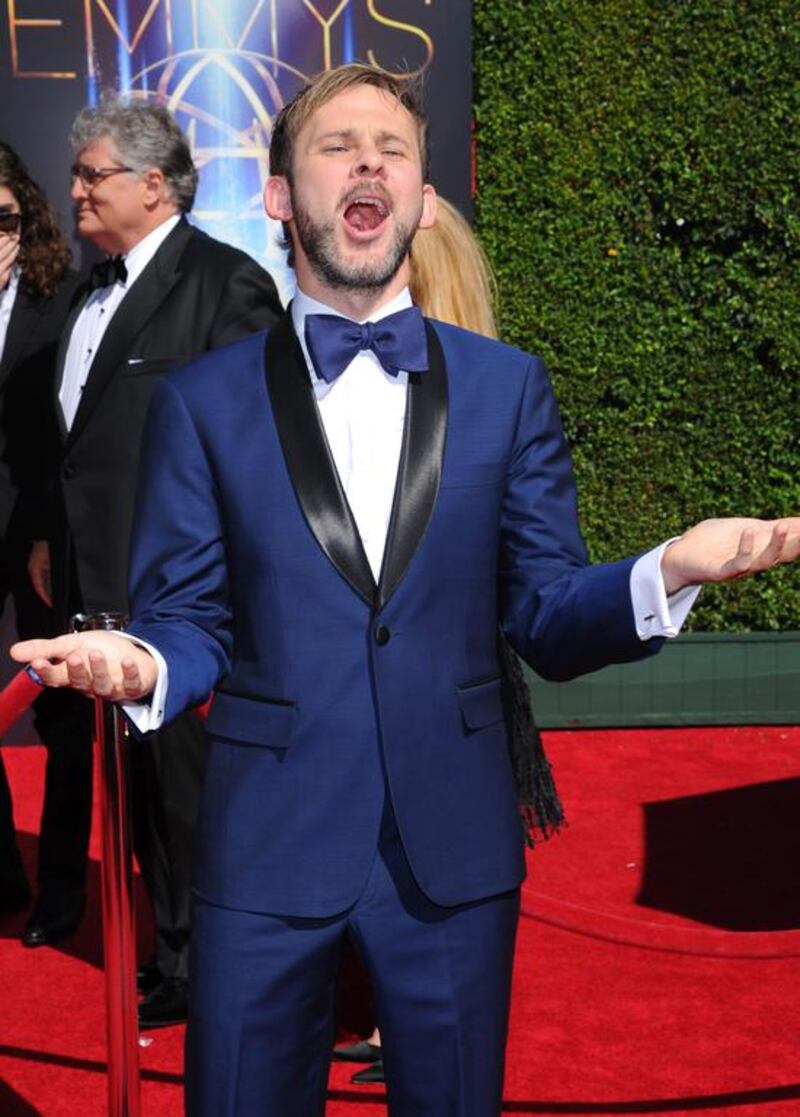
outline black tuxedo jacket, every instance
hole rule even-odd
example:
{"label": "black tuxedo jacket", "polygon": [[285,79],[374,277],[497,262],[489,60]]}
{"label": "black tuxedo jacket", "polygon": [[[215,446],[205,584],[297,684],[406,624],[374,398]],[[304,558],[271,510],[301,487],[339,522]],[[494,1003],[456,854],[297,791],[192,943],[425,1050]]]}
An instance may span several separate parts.
{"label": "black tuxedo jacket", "polygon": [[[190,358],[271,325],[282,312],[274,283],[268,273],[245,253],[210,237],[183,220],[172,230],[118,307],[98,347],[72,427],[67,432],[57,398],[60,451],[50,526],[55,604],[64,617],[75,610],[127,610],[127,564],[141,437],[153,387],[164,374]],[[78,293],[59,348],[55,389],[58,397],[71,330],[90,292],[85,285]]]}
{"label": "black tuxedo jacket", "polygon": [[43,535],[46,529],[46,488],[57,432],[52,400],[53,380],[58,343],[79,279],[71,272],[65,278],[55,296],[49,298],[31,294],[20,286],[14,303],[0,363],[0,540],[22,543]]}

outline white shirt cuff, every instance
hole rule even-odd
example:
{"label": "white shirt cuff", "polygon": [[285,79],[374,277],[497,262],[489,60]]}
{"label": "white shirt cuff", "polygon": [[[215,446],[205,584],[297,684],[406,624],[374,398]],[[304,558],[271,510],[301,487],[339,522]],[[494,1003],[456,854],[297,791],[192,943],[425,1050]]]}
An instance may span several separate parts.
{"label": "white shirt cuff", "polygon": [[640,557],[633,566],[630,579],[630,588],[637,633],[641,641],[657,637],[674,637],[678,635],[700,591],[700,585],[687,586],[667,597],[661,570],[661,559],[666,548],[672,540],[668,540]]}
{"label": "white shirt cuff", "polygon": [[161,653],[151,644],[125,632],[117,632],[116,634],[145,649],[156,662],[158,673],[155,687],[148,699],[138,702],[120,703],[121,709],[139,732],[144,733],[158,729],[163,721],[168,682],[168,667]]}

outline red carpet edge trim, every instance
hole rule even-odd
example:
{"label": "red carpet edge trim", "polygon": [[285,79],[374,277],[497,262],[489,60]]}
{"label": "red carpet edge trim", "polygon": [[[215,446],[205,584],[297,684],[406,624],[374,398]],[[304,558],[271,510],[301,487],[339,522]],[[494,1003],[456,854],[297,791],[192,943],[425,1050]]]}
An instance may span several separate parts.
{"label": "red carpet edge trim", "polygon": [[776,959],[800,956],[800,930],[765,932],[733,932],[708,930],[703,928],[679,927],[633,919],[551,897],[523,884],[521,911],[523,916],[570,932],[620,945],[673,953],[736,959]]}

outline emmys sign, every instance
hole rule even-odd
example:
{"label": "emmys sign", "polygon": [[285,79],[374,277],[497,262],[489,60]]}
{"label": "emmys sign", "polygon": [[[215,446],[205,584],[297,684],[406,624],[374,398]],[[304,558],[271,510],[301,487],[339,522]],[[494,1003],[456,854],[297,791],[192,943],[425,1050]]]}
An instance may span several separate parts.
{"label": "emmys sign", "polygon": [[132,97],[167,105],[188,134],[200,172],[200,186],[193,219],[215,236],[246,249],[273,271],[287,293],[291,280],[285,269],[277,232],[265,219],[260,197],[268,170],[269,141],[274,116],[312,74],[357,59],[402,75],[424,74],[427,107],[432,119],[434,183],[469,213],[471,70],[470,58],[471,0],[61,0],[4,0],[0,78],[0,136],[15,146],[63,212],[67,207],[67,134],[72,117],[85,102],[94,103],[104,88],[122,89]]}

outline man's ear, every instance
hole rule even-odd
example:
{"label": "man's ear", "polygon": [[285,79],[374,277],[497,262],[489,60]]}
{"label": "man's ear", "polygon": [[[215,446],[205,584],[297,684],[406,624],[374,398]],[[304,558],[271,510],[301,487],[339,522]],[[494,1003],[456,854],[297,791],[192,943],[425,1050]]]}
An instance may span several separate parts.
{"label": "man's ear", "polygon": [[158,167],[150,167],[142,174],[141,179],[144,189],[144,203],[149,209],[155,206],[160,202],[166,200],[167,196],[165,178],[163,173]]}
{"label": "man's ear", "polygon": [[434,187],[429,184],[424,184],[422,189],[423,193],[423,202],[422,213],[418,228],[429,228],[435,223],[437,208],[437,195]]}
{"label": "man's ear", "polygon": [[291,202],[291,197],[287,179],[283,176],[273,175],[268,178],[264,190],[264,205],[267,215],[276,221],[287,222],[293,217]]}

